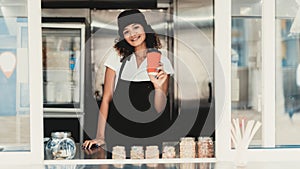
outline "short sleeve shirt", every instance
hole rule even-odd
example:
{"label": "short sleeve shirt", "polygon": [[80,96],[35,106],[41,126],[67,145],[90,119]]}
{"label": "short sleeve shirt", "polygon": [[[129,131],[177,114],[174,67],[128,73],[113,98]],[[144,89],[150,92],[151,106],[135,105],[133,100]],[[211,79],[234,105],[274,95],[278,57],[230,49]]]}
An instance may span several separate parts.
{"label": "short sleeve shirt", "polygon": [[[137,67],[136,60],[136,58],[134,54],[132,54],[131,58],[127,61],[124,67],[121,77],[122,80],[131,81],[150,81],[150,79],[147,72],[147,59],[144,60],[139,67]],[[116,54],[109,56],[108,57],[104,64],[105,66],[110,68],[115,71],[116,75],[116,79],[117,80],[119,75],[120,68],[122,64],[123,63],[119,60],[122,58]],[[163,68],[166,73],[170,75],[174,75],[174,70],[170,61],[166,56],[162,55],[161,60],[162,65],[163,63]],[[115,86],[117,83],[117,81],[115,81]]]}

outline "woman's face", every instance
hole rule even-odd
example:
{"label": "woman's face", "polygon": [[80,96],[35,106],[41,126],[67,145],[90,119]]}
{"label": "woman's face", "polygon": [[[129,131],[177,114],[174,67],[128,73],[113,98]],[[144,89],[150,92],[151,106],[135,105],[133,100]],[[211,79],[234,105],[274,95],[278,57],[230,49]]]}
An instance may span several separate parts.
{"label": "woman's face", "polygon": [[137,47],[139,47],[145,44],[146,34],[142,25],[140,24],[134,24],[136,23],[128,25],[124,28],[123,33],[125,40],[132,46],[136,48]]}

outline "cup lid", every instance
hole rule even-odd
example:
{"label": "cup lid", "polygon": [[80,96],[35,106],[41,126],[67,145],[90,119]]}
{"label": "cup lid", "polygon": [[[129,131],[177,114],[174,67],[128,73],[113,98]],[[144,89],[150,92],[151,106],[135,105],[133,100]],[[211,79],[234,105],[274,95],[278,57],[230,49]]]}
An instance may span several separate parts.
{"label": "cup lid", "polygon": [[147,53],[156,52],[161,54],[161,53],[158,49],[154,48],[149,48],[147,51]]}

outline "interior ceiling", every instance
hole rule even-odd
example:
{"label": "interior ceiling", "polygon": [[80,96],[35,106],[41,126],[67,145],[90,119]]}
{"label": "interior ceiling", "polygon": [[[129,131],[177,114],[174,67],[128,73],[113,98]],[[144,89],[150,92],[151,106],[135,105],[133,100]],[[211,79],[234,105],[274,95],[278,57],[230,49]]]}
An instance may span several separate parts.
{"label": "interior ceiling", "polygon": [[[122,9],[131,8],[150,9],[157,8],[157,4],[164,3],[168,3],[172,2],[176,0],[42,0],[42,7],[45,8],[86,8],[107,9]],[[211,6],[213,2],[213,0],[177,0],[178,1],[179,4],[183,5],[182,8],[185,5],[189,6],[193,6],[193,4],[204,7],[205,6]]]}
{"label": "interior ceiling", "polygon": [[123,1],[117,0],[42,0],[42,8],[89,8],[94,9],[92,8],[99,9],[114,9],[139,8],[148,8],[152,9],[157,7],[157,0],[121,0]]}
{"label": "interior ceiling", "polygon": [[232,0],[232,3],[246,4],[254,4],[260,2],[262,2],[262,0]]}
{"label": "interior ceiling", "polygon": [[[62,6],[67,7],[71,7],[73,6],[79,8],[85,8],[88,6],[92,7],[91,8],[99,6],[98,7],[102,8],[110,4],[114,5],[119,4],[119,6],[123,4],[126,5],[132,5],[136,4],[144,6],[140,8],[148,8],[145,6],[158,3],[168,3],[177,0],[41,0],[43,6],[45,7],[49,6],[50,7],[57,7]],[[0,0],[0,6],[23,6],[27,4],[27,0]],[[213,0],[178,0],[178,3],[183,4],[197,4],[197,6],[201,5],[202,6],[207,6],[211,5]],[[231,2],[237,5],[238,4],[249,4],[247,5],[255,4],[263,1],[261,0],[231,0]],[[285,0],[282,0],[277,2],[285,2]]]}
{"label": "interior ceiling", "polygon": [[182,8],[187,7],[199,7],[199,6],[203,7],[210,6],[212,5],[214,0],[177,0],[180,5]]}
{"label": "interior ceiling", "polygon": [[[65,7],[73,7],[71,6],[78,8],[99,8],[103,9],[104,8],[108,9],[109,4],[111,9],[115,8],[119,6],[126,6],[126,8],[138,8],[145,9],[156,8],[153,6],[159,3],[169,3],[177,0],[46,0],[42,0],[42,6],[46,8],[51,7],[49,8],[62,6]],[[211,6],[214,0],[178,0],[178,4],[191,6],[193,4],[204,7],[205,6]],[[231,2],[237,5],[239,4],[248,5],[255,4],[263,1],[261,0],[231,0]],[[12,1],[10,0],[0,0],[1,1]],[[13,0],[16,1],[26,1],[24,0]]]}
{"label": "interior ceiling", "polygon": [[[121,12],[118,10],[94,10],[96,11],[92,11],[91,15],[92,21],[92,26],[101,27],[105,27],[109,29],[116,30],[117,30],[117,22],[116,24],[117,19],[116,19],[118,15]],[[149,24],[153,25],[157,25],[157,26],[161,23],[165,21],[166,13],[159,10],[141,10],[145,15]],[[166,25],[161,25],[164,26]]]}
{"label": "interior ceiling", "polygon": [[[213,0],[177,0],[176,4],[180,7],[180,15],[181,19],[185,19],[191,22],[197,22],[194,24],[210,25],[212,24],[213,12]],[[94,26],[111,28],[112,29],[117,29],[109,24],[116,20],[116,16],[120,13],[120,9],[127,9],[125,8],[117,8],[117,9],[109,7],[105,8],[99,8],[95,7],[89,9],[93,9],[91,13],[92,22]],[[51,17],[62,16],[67,15],[67,11],[73,9],[65,9],[43,8],[43,17]],[[160,9],[156,11],[152,9],[158,9],[156,8],[150,8],[144,5],[143,8],[139,8],[145,13],[150,12],[160,13]],[[163,15],[157,15],[156,17],[149,19],[154,22],[150,24],[161,23],[158,21],[165,20],[160,17],[167,17]],[[161,4],[167,4],[174,0],[157,0],[158,7]],[[99,2],[112,2],[116,0],[93,0]],[[59,0],[42,0],[42,2],[56,2]],[[77,3],[82,1],[89,2],[92,0],[77,0]],[[144,2],[150,0],[137,0],[135,1]],[[72,12],[68,16],[76,16]],[[122,4],[125,1],[129,1],[127,0],[122,0]],[[129,6],[127,8],[133,8],[135,7]],[[133,2],[134,0],[128,0]],[[81,8],[85,8],[82,5]],[[67,1],[72,1],[70,0],[64,0]],[[117,2],[120,3],[120,0]],[[105,11],[101,10],[105,9]]]}

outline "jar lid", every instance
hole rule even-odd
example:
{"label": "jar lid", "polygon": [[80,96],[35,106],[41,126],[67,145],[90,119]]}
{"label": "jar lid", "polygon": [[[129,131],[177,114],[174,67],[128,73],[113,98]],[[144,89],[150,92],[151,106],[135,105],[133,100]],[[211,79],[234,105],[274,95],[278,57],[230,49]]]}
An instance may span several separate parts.
{"label": "jar lid", "polygon": [[62,138],[71,137],[71,132],[51,132],[51,137],[56,138]]}
{"label": "jar lid", "polygon": [[113,151],[121,151],[125,150],[125,147],[123,146],[114,146],[113,149]]}
{"label": "jar lid", "polygon": [[143,146],[131,146],[131,150],[143,151]]}
{"label": "jar lid", "polygon": [[212,137],[210,137],[204,136],[206,137],[201,136],[199,138],[198,136],[198,141],[202,140],[205,141],[212,141]]}
{"label": "jar lid", "polygon": [[195,138],[193,137],[184,137],[180,138],[180,141],[195,141]]}
{"label": "jar lid", "polygon": [[158,149],[158,146],[154,145],[150,145],[152,146],[146,146],[146,149],[149,150]]}

